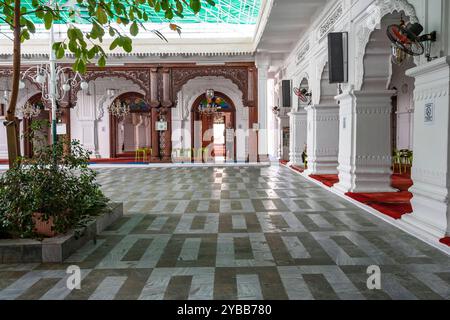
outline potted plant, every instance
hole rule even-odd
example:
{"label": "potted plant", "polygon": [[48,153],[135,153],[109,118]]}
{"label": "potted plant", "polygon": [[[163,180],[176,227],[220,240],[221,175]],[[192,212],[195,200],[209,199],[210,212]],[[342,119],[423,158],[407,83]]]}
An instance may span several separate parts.
{"label": "potted plant", "polygon": [[84,149],[78,141],[69,141],[61,139],[54,145],[50,146],[43,143],[33,144],[39,146],[32,159],[22,159],[0,177],[0,227],[12,237],[49,237],[66,232],[71,229],[83,226],[106,206],[108,199],[103,195],[99,185],[95,182],[96,172],[88,167],[90,152]]}

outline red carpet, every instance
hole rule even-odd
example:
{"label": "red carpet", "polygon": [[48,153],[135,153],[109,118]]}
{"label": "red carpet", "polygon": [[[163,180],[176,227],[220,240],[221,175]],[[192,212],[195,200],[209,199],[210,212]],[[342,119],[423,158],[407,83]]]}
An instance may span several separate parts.
{"label": "red carpet", "polygon": [[[119,158],[94,158],[90,159],[90,163],[93,164],[123,164],[136,163],[136,162],[134,157],[121,157]],[[142,161],[138,162],[137,163],[142,163]]]}
{"label": "red carpet", "polygon": [[293,165],[291,165],[291,168],[296,171],[301,173],[304,172],[305,169],[301,167]]}
{"label": "red carpet", "polygon": [[450,237],[447,237],[440,239],[440,242],[448,246],[450,246]]}
{"label": "red carpet", "polygon": [[[346,193],[346,195],[355,200],[371,207],[378,211],[395,219],[400,219],[403,214],[412,213],[412,207],[410,201],[413,195],[408,190],[413,184],[413,183],[410,177],[410,172],[402,174],[393,174],[391,179],[391,185],[395,188],[401,190],[398,192],[372,193]],[[331,187],[339,181],[338,175],[310,175],[310,177],[320,182],[329,187]],[[441,240],[444,241],[450,241],[450,240]]]}
{"label": "red carpet", "polygon": [[331,187],[339,181],[338,175],[310,175],[309,177],[319,181],[325,185],[329,187]]}
{"label": "red carpet", "polygon": [[412,207],[410,201],[413,195],[408,190],[413,184],[409,173],[403,174],[393,174],[391,177],[391,186],[401,191],[397,192],[371,193],[346,193],[346,195],[377,210],[378,211],[395,219],[400,219],[402,215],[412,212]]}
{"label": "red carpet", "polygon": [[287,165],[288,161],[287,160],[283,160],[281,159],[279,160],[280,164],[285,165]]}
{"label": "red carpet", "polygon": [[0,159],[0,164],[8,164],[8,160],[6,159]]}

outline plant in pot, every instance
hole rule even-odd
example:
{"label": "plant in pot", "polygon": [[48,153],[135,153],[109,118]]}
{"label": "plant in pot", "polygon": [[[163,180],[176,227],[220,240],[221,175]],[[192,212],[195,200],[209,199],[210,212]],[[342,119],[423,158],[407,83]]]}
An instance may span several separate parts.
{"label": "plant in pot", "polygon": [[103,195],[99,185],[95,182],[96,172],[88,167],[90,152],[84,149],[78,141],[70,141],[60,138],[55,145],[48,145],[46,137],[42,130],[48,123],[35,120],[30,133],[34,148],[34,156],[30,159],[21,159],[0,177],[0,227],[12,237],[49,237],[66,232],[70,229],[76,229],[83,226],[94,216],[105,209],[109,200]]}

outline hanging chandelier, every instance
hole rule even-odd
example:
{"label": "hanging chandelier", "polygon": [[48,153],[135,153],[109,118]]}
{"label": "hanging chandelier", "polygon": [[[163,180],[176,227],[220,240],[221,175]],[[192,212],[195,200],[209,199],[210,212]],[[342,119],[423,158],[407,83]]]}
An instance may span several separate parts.
{"label": "hanging chandelier", "polygon": [[29,102],[26,102],[25,104],[17,109],[16,114],[20,115],[23,118],[32,119],[30,118],[36,117],[40,114],[41,110],[40,106],[37,104],[33,104]]}
{"label": "hanging chandelier", "polygon": [[201,103],[200,104],[198,108],[199,112],[202,114],[209,115],[213,115],[217,113],[217,112],[221,110],[221,106],[219,105],[217,101],[218,97],[215,97],[215,93],[213,89],[207,89],[205,94],[206,98],[206,105]]}
{"label": "hanging chandelier", "polygon": [[114,116],[118,118],[122,118],[126,116],[130,113],[130,106],[127,104],[123,102],[118,99],[116,99],[108,108],[109,112]]}

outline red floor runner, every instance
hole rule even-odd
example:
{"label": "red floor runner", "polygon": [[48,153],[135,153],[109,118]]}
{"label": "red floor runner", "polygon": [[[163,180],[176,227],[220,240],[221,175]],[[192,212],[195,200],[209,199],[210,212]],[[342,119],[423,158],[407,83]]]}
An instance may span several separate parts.
{"label": "red floor runner", "polygon": [[291,165],[291,167],[292,169],[301,173],[304,172],[305,169],[301,167],[295,165]]}
{"label": "red floor runner", "polygon": [[279,160],[280,164],[285,165],[287,165],[288,161],[287,160],[283,160],[281,159]]}
{"label": "red floor runner", "polygon": [[397,192],[371,193],[346,193],[346,195],[377,210],[378,211],[395,219],[400,219],[402,215],[412,212],[412,207],[410,201],[413,195],[408,190],[413,184],[409,173],[403,174],[393,174],[391,177],[391,186],[401,191]]}
{"label": "red floor runner", "polygon": [[450,237],[447,237],[440,239],[440,242],[448,246],[450,246]]}
{"label": "red floor runner", "polygon": [[329,187],[331,187],[339,181],[338,175],[312,175],[308,176],[310,177],[321,182],[325,185]]}
{"label": "red floor runner", "polygon": [[[400,219],[403,214],[412,213],[412,207],[410,201],[413,195],[408,190],[413,184],[409,173],[403,174],[392,174],[392,181],[391,185],[395,188],[401,190],[398,192],[372,193],[346,193],[346,195],[355,200],[371,207],[378,211],[395,219]],[[330,187],[339,182],[338,175],[310,175],[310,177],[321,182],[326,186]]]}

